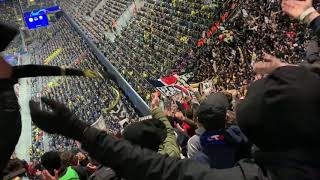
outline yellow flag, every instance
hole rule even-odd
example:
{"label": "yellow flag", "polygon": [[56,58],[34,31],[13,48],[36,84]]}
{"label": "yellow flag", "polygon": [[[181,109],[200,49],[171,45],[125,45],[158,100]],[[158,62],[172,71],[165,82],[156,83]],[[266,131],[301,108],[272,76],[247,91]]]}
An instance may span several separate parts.
{"label": "yellow flag", "polygon": [[84,73],[86,77],[93,78],[102,78],[102,75],[101,74],[97,72],[93,72],[92,70],[87,69],[83,71],[85,72]]}
{"label": "yellow flag", "polygon": [[240,47],[238,47],[238,50],[240,54],[240,62],[244,63],[244,56],[242,51]]}
{"label": "yellow flag", "polygon": [[251,55],[251,61],[254,62],[256,61],[257,57],[256,53],[254,51]]}
{"label": "yellow flag", "polygon": [[196,84],[191,84],[189,85],[193,88],[198,88],[200,83],[194,83]]}
{"label": "yellow flag", "polygon": [[151,98],[150,94],[147,94],[146,99],[149,100],[150,100],[150,96]]}
{"label": "yellow flag", "polygon": [[174,0],[172,1],[173,7],[176,7],[176,0]]}
{"label": "yellow flag", "polygon": [[49,63],[55,58],[62,52],[62,48],[59,48],[56,50],[50,55],[48,57],[44,62],[45,66],[46,65]]}
{"label": "yellow flag", "polygon": [[201,8],[201,10],[205,10],[209,8],[209,6],[207,5],[203,5]]}
{"label": "yellow flag", "polygon": [[102,109],[103,112],[106,113],[111,110],[114,109],[119,102],[120,100],[120,94],[118,90],[116,88],[112,87],[111,87],[115,94],[116,94],[115,98],[116,97],[114,101],[106,108]]}
{"label": "yellow flag", "polygon": [[218,81],[219,77],[217,75],[216,77],[212,79],[212,84],[214,85],[218,83]]}
{"label": "yellow flag", "polygon": [[179,41],[180,39],[180,42],[185,43],[187,43],[189,39],[188,36],[184,36],[180,37]]}

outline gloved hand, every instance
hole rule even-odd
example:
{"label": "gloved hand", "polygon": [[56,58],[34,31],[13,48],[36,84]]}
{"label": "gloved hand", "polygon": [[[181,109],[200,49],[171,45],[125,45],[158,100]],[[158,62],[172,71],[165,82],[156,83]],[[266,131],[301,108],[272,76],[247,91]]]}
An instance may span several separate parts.
{"label": "gloved hand", "polygon": [[53,100],[50,100],[46,98],[41,98],[44,103],[52,109],[52,112],[45,111],[40,109],[40,105],[38,102],[32,101],[29,102],[32,120],[35,124],[43,130],[49,133],[54,134],[58,134],[80,141],[86,128],[90,126],[82,121],[78,120],[78,118],[67,108],[64,105]]}

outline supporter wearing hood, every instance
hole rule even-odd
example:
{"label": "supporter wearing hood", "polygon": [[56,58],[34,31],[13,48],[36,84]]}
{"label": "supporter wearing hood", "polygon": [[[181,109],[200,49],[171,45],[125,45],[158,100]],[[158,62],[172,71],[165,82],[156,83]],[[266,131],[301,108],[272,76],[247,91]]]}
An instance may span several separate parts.
{"label": "supporter wearing hood", "polygon": [[[213,168],[226,168],[231,167],[239,160],[248,156],[248,154],[239,153],[237,152],[246,148],[245,152],[250,152],[250,146],[247,146],[248,142],[247,138],[243,134],[238,126],[234,125],[226,129],[226,117],[229,106],[228,98],[222,93],[216,93],[208,96],[200,105],[198,112],[198,120],[203,127],[202,133],[191,138],[188,143],[188,149],[191,152],[188,152],[189,158],[194,159],[209,165]],[[238,158],[237,156],[241,154]]]}
{"label": "supporter wearing hood", "polygon": [[122,134],[123,138],[127,140],[133,144],[141,146],[142,148],[146,148],[152,150],[156,152],[159,150],[159,146],[162,144],[166,137],[166,131],[165,126],[160,120],[154,119],[148,119],[150,120],[145,120],[140,122],[136,122],[129,125],[125,128]]}

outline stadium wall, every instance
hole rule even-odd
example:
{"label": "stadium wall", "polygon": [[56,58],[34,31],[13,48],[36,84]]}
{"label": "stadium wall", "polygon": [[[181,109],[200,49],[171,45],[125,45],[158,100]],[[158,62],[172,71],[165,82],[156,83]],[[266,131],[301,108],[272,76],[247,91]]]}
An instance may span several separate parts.
{"label": "stadium wall", "polygon": [[117,70],[107,59],[103,54],[96,46],[85,34],[71,16],[69,16],[66,12],[62,10],[63,13],[66,18],[75,29],[86,42],[90,48],[97,57],[97,58],[100,62],[107,70],[108,75],[112,78],[123,91],[125,94],[130,100],[136,109],[140,112],[142,116],[147,116],[151,114],[149,106],[147,104],[139,95],[130,85],[122,76]]}

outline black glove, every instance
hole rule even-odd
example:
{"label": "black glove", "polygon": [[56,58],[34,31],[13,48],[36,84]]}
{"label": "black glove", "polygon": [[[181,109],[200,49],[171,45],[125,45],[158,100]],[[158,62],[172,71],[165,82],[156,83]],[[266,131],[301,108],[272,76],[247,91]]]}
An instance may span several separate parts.
{"label": "black glove", "polygon": [[51,112],[40,110],[40,105],[38,102],[32,101],[29,102],[32,120],[38,127],[47,132],[53,134],[58,134],[77,140],[81,141],[81,139],[85,130],[89,125],[82,121],[78,120],[78,118],[66,107],[64,105],[53,100],[50,100],[46,98],[41,98],[44,103],[50,107],[53,111]]}

